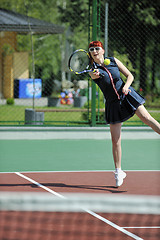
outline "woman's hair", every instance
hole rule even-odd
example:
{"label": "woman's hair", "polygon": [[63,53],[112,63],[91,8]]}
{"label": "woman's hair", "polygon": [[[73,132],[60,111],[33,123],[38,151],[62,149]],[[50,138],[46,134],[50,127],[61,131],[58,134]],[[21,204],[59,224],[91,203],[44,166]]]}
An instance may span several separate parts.
{"label": "woman's hair", "polygon": [[[96,47],[97,46],[102,48],[103,50],[104,48],[102,42],[98,41],[94,41],[90,42],[90,43],[88,48],[92,47]],[[89,51],[90,61],[92,65],[93,63],[94,62],[92,57]]]}
{"label": "woman's hair", "polygon": [[104,48],[102,42],[98,41],[92,41],[91,43],[90,41],[89,48],[92,47],[97,46],[102,47],[103,50]]}

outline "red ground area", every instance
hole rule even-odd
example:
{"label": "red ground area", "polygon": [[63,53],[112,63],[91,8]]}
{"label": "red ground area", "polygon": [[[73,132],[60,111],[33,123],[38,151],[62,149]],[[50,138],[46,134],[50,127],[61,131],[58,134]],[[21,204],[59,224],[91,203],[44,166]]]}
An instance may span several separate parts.
{"label": "red ground area", "polygon": [[[96,193],[121,193],[126,194],[149,195],[160,195],[160,189],[159,185],[160,179],[160,171],[149,171],[145,172],[141,171],[135,172],[131,172],[129,171],[125,180],[123,185],[118,188],[115,187],[115,183],[114,174],[111,172],[52,172],[30,173],[24,173],[24,175],[32,179],[57,192],[72,192],[91,193],[89,192]],[[14,173],[0,173],[0,191],[44,191],[44,190],[32,183],[18,176]]]}
{"label": "red ground area", "polygon": [[[0,240],[28,240],[30,239],[39,240],[43,239],[48,240],[52,239],[59,240],[113,240],[124,240],[135,239],[158,240],[160,235],[160,228],[148,228],[151,227],[159,226],[159,215],[127,214],[103,213],[99,213],[99,215],[141,238],[134,238],[127,235],[94,217],[86,213],[68,213],[30,212],[13,212],[0,211]],[[127,177],[121,187],[117,188],[115,186],[114,174],[111,172],[58,172],[22,173],[26,176],[36,181],[46,187],[58,193],[65,193],[70,192],[77,193],[97,193],[133,195],[160,195],[159,181],[160,179],[160,172],[156,171],[149,171],[145,172],[141,171],[136,172],[128,171],[127,173]],[[0,194],[3,194],[3,191],[20,192],[45,192],[45,190],[29,181],[13,173],[0,173]],[[135,228],[143,225],[144,228]]]}

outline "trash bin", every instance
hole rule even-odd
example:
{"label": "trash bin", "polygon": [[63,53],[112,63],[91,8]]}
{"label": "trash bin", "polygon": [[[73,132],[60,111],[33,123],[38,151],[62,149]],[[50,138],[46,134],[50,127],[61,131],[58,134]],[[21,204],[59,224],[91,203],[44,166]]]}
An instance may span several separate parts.
{"label": "trash bin", "polygon": [[44,121],[44,112],[37,112],[33,109],[25,109],[25,124],[28,125],[26,124],[31,125],[43,125]]}

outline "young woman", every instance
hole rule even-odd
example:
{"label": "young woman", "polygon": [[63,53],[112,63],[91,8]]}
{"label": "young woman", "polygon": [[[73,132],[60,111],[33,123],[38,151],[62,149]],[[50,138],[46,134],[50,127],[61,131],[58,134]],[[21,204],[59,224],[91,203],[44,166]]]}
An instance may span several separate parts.
{"label": "young woman", "polygon": [[[95,71],[90,73],[89,73],[94,82],[98,85],[102,92],[106,101],[105,106],[105,115],[107,124],[110,124],[110,129],[112,141],[112,149],[115,166],[115,172],[116,186],[118,187],[123,184],[123,180],[126,176],[126,173],[121,170],[121,123],[132,117],[135,114],[146,124],[152,128],[156,132],[160,135],[160,125],[148,112],[143,105],[145,102],[144,98],[135,91],[131,86],[134,78],[130,71],[117,59],[113,57],[109,57],[109,64],[107,65],[104,64],[104,52],[103,44],[99,41],[92,41],[89,45],[89,53],[92,60]],[[126,83],[123,82],[120,76],[120,71],[126,78]]]}

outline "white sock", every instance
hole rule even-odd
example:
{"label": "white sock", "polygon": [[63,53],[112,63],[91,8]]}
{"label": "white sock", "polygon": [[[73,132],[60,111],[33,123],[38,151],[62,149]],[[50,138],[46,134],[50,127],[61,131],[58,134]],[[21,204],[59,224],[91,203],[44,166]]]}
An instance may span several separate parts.
{"label": "white sock", "polygon": [[121,171],[121,168],[115,168],[115,172],[117,173]]}

